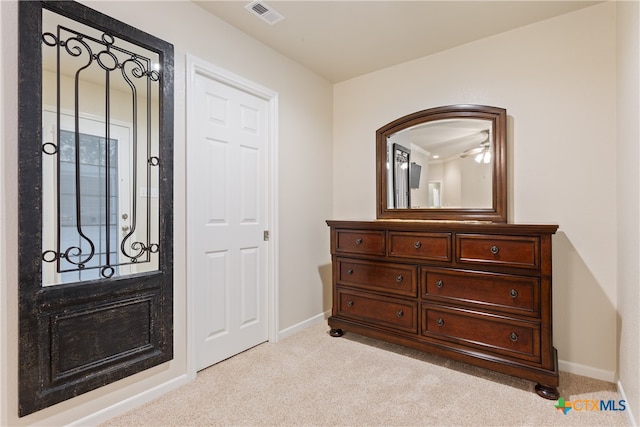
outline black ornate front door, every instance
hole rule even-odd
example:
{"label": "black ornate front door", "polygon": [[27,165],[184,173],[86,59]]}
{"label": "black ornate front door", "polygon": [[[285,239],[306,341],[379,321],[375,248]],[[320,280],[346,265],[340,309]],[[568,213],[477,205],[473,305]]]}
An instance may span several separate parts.
{"label": "black ornate front door", "polygon": [[20,328],[19,411],[20,417],[173,359],[173,249],[172,245],[173,179],[173,45],[72,1],[22,1],[19,6],[20,29],[19,66],[19,294]]}

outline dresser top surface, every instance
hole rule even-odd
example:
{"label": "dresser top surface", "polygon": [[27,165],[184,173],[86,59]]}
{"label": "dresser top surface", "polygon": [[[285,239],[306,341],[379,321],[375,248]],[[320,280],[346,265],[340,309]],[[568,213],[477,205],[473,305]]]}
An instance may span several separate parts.
{"label": "dresser top surface", "polygon": [[508,234],[512,233],[519,234],[523,234],[535,233],[533,234],[547,233],[554,234],[557,230],[559,225],[553,224],[531,224],[497,223],[482,221],[451,221],[429,220],[388,220],[326,220],[327,224],[331,227],[336,228],[363,229],[387,230],[402,231],[435,231],[476,232],[489,233]]}

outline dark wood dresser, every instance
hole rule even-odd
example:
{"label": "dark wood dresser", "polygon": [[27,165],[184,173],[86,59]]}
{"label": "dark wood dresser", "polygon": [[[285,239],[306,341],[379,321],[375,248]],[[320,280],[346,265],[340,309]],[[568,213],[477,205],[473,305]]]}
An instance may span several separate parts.
{"label": "dark wood dresser", "polygon": [[406,346],[536,382],[535,390],[541,397],[558,400],[557,354],[552,342],[552,237],[558,225],[534,225],[476,222],[388,220],[370,221],[327,221],[331,231],[331,247],[333,270],[333,302],[332,315],[328,321],[333,336],[340,336],[349,331]]}

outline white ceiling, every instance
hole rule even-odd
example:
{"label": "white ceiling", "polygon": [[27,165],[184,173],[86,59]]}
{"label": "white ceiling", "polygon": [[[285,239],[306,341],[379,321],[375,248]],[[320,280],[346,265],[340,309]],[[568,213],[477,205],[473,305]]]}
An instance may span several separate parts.
{"label": "white ceiling", "polygon": [[201,7],[281,53],[335,83],[438,52],[457,46],[599,3],[600,1],[509,0],[495,1],[474,0],[468,1],[451,0],[441,1],[342,1],[336,0],[314,1],[282,1],[266,0],[267,5],[284,15],[285,19],[271,26],[244,8],[250,0],[238,1],[193,1]]}

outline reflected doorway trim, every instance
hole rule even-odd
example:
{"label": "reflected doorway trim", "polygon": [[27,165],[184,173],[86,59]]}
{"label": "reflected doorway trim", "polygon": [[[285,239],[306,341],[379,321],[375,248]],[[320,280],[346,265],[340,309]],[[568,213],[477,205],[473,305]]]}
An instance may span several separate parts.
{"label": "reflected doorway trim", "polygon": [[[268,243],[267,279],[268,283],[267,307],[268,311],[268,341],[274,343],[279,340],[279,278],[278,261],[279,255],[278,198],[278,183],[277,179],[278,163],[278,93],[187,53],[186,64],[186,127],[187,131],[186,140],[186,150],[189,150],[191,136],[188,132],[195,108],[194,102],[195,78],[198,73],[203,74],[219,82],[246,92],[263,99],[268,102],[269,116],[268,122],[269,130],[269,152],[268,156],[269,168],[268,172],[269,182],[267,207],[270,236]],[[195,359],[196,344],[195,335],[195,308],[196,304],[195,297],[192,287],[190,268],[187,261],[187,374],[193,380],[197,375]],[[187,230],[186,248],[188,253],[190,245],[189,211],[187,206],[186,214]]]}

